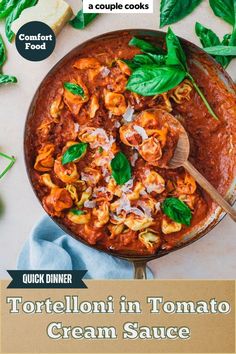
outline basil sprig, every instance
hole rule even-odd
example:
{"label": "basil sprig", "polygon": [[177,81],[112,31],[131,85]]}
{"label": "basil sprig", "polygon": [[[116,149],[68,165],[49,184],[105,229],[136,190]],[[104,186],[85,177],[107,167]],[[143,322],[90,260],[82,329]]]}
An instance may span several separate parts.
{"label": "basil sprig", "polygon": [[170,198],[166,198],[162,204],[162,209],[163,213],[169,217],[170,219],[174,221],[185,225],[190,226],[192,217],[191,211],[189,207],[183,202],[181,201],[177,198],[172,197]]}
{"label": "basil sprig", "polygon": [[[133,71],[128,81],[126,88],[129,90],[144,96],[150,96],[160,94],[174,88],[182,82],[184,78],[188,78],[202,99],[210,114],[216,119],[218,119],[203,93],[191,75],[188,68],[186,56],[178,38],[169,27],[166,37],[167,56],[165,54],[165,60],[161,64],[155,63],[148,65],[142,65],[135,69]],[[148,54],[148,45],[144,44],[147,41],[142,40],[142,46]],[[140,42],[136,38],[130,42],[131,44],[136,43],[141,47]],[[151,45],[151,53],[153,53],[155,46]],[[156,53],[159,54],[159,49]]]}
{"label": "basil sprig", "polygon": [[64,84],[64,88],[70,92],[75,95],[78,95],[84,98],[85,96],[84,90],[83,89],[80,85],[69,82],[65,82]]}
{"label": "basil sprig", "polygon": [[234,10],[234,0],[209,0],[210,5],[215,15],[221,18],[227,22],[232,25],[234,25],[235,21]]}
{"label": "basil sprig", "polygon": [[9,171],[16,161],[16,160],[13,156],[9,156],[1,152],[0,153],[0,157],[2,157],[10,161],[8,165],[3,171],[3,172],[0,173],[0,179]]}
{"label": "basil sprig", "polygon": [[200,4],[202,0],[161,0],[160,9],[160,26],[161,28],[165,26],[166,25],[174,23],[180,20],[188,15]]}
{"label": "basil sprig", "polygon": [[207,53],[212,55],[225,69],[235,56],[236,56],[234,47],[236,46],[236,0],[209,0],[210,5],[215,15],[219,17],[225,21],[233,26],[232,33],[230,34],[226,34],[221,42],[214,32],[210,30],[205,28],[199,24],[196,24],[196,32],[200,39]]}
{"label": "basil sprig", "polygon": [[2,66],[3,66],[5,62],[7,57],[6,50],[1,34],[0,37],[0,85],[3,84],[12,83],[16,83],[17,81],[16,77],[8,75],[4,75],[2,72]]}
{"label": "basil sprig", "polygon": [[85,213],[85,211],[77,209],[72,209],[69,211],[73,213],[73,214],[78,216],[86,214]]}
{"label": "basil sprig", "polygon": [[80,10],[74,18],[70,21],[69,22],[73,28],[74,27],[76,29],[83,29],[99,15],[95,13],[84,13],[83,10]]}
{"label": "basil sprig", "polygon": [[71,146],[70,146],[64,154],[62,158],[62,165],[78,160],[78,159],[83,157],[87,151],[88,144],[86,143],[79,143]]}
{"label": "basil sprig", "polygon": [[13,9],[16,4],[18,0],[2,0],[0,3],[0,19],[2,19],[8,16]]}
{"label": "basil sprig", "polygon": [[118,152],[112,160],[111,163],[112,175],[118,185],[122,185],[124,184],[131,179],[131,166],[129,161],[123,152]]}
{"label": "basil sprig", "polygon": [[23,10],[30,7],[35,6],[38,0],[18,0],[12,10],[9,14],[6,19],[5,30],[6,35],[9,41],[11,42],[14,37],[14,34],[12,30],[11,31],[11,26],[12,22],[18,18],[21,14]]}
{"label": "basil sprig", "polygon": [[[222,45],[228,45],[230,39],[230,35],[225,35],[223,41],[221,42],[218,36],[210,29],[205,27],[201,24],[197,22],[195,25],[195,31],[200,40],[201,43],[204,49],[205,48],[212,47]],[[214,55],[214,57],[218,63],[219,63],[225,68],[227,67],[231,60],[231,58],[227,58],[223,56]]]}

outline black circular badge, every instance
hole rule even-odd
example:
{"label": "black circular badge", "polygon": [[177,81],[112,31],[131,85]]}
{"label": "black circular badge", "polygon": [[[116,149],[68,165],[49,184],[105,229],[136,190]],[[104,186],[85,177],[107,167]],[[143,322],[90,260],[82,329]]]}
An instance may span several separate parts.
{"label": "black circular badge", "polygon": [[52,29],[46,24],[42,22],[37,21],[33,21],[27,23],[21,27],[17,33],[16,38],[16,47],[20,55],[26,59],[30,61],[41,61],[49,57],[52,53],[55,47],[56,42],[56,38],[54,33]]}

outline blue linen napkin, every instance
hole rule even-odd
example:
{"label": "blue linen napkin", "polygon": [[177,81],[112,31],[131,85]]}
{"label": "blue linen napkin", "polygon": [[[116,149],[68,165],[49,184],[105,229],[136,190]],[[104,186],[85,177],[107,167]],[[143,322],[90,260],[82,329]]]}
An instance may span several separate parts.
{"label": "blue linen napkin", "polygon": [[[93,249],[79,242],[68,235],[47,216],[44,216],[36,225],[33,229],[20,254],[18,260],[17,269],[22,270],[72,270],[87,269],[88,271],[84,278],[89,279],[133,279],[133,267],[131,263],[106,254]],[[153,278],[152,272],[147,268],[147,274],[149,279]]]}

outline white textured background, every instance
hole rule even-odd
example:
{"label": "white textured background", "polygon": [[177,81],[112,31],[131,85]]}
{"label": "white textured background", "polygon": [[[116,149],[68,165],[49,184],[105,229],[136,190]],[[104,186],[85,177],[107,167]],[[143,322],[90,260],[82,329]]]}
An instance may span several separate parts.
{"label": "white textured background", "polygon": [[[155,6],[155,14],[135,15],[129,14],[125,15],[105,14],[98,17],[89,27],[82,31],[76,30],[67,25],[58,37],[55,52],[47,60],[37,63],[27,61],[18,54],[14,46],[6,42],[9,57],[4,69],[4,73],[17,76],[19,84],[0,87],[0,151],[17,156],[17,162],[10,172],[0,182],[0,198],[4,205],[4,213],[0,218],[0,278],[6,278],[5,269],[15,269],[17,256],[33,225],[44,213],[31,188],[26,175],[23,156],[23,134],[25,120],[28,108],[35,91],[43,78],[53,65],[69,51],[76,46],[86,40],[99,34],[117,29],[136,28],[159,29],[159,1],[154,0]],[[223,279],[236,278],[236,226],[227,216],[219,225],[204,238],[188,247],[160,259],[153,261],[150,265],[157,278],[188,279],[198,278],[207,279]],[[177,35],[181,36],[199,45],[199,41],[194,32],[194,27],[196,20],[212,29],[221,37],[232,30],[230,26],[215,16],[209,7],[207,0],[203,0],[202,4],[187,18],[172,26]],[[231,76],[236,81],[236,58],[227,69]],[[77,0],[68,1],[76,12],[80,7]],[[0,33],[4,35],[4,24],[0,22]]]}

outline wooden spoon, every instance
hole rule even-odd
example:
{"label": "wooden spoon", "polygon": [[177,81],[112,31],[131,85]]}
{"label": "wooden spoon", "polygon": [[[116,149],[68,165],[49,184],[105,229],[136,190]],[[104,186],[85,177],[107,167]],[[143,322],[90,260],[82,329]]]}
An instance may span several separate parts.
{"label": "wooden spoon", "polygon": [[174,155],[166,167],[173,169],[183,166],[198,183],[211,197],[225,212],[229,214],[232,219],[236,222],[236,212],[230,205],[207,180],[188,160],[189,156],[190,149],[190,145],[188,135],[186,131],[182,125],[175,117],[169,114],[164,117],[167,119],[169,125],[173,127],[174,126],[178,128],[179,135],[179,139],[175,150]]}

